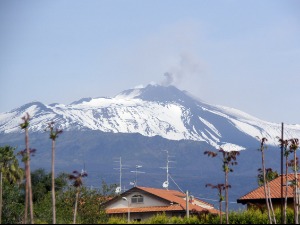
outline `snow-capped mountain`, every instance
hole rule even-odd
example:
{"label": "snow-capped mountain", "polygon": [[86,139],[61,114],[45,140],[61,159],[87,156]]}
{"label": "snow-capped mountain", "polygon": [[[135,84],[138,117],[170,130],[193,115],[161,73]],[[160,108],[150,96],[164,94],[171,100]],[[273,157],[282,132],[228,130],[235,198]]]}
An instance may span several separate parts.
{"label": "snow-capped mountain", "polygon": [[[22,106],[9,112],[0,114],[0,134],[20,132],[19,124],[22,122],[21,118],[28,112],[32,119],[30,125],[30,130],[36,132],[44,132],[49,122],[53,121],[62,129],[67,131],[78,130],[96,130],[113,133],[138,133],[145,136],[152,137],[157,135],[170,140],[184,140],[203,141],[217,148],[221,145],[226,146],[233,146],[225,143],[234,143],[240,146],[244,146],[256,140],[256,136],[261,137],[265,137],[269,140],[269,144],[276,145],[279,143],[276,137],[281,135],[281,124],[270,123],[256,118],[236,109],[220,106],[214,106],[203,102],[193,97],[188,93],[180,90],[173,86],[166,87],[157,85],[148,85],[147,87],[132,89],[124,91],[112,98],[85,98],[67,105],[59,104],[46,105],[39,102],[33,102]],[[300,125],[285,125],[285,138],[300,138]]]}

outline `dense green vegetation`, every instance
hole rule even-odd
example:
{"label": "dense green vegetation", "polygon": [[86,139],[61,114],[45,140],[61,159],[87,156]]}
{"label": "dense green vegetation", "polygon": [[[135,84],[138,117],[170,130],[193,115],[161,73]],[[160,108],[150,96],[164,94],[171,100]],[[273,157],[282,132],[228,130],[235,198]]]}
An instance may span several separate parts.
{"label": "dense green vegetation", "polygon": [[[113,185],[108,185],[104,182],[101,190],[91,190],[85,187],[80,188],[77,221],[79,223],[99,223],[106,222],[108,218],[101,207],[102,203],[107,200],[107,197],[112,197],[112,191],[116,187]],[[33,198],[35,223],[52,223],[52,210],[51,187],[51,173],[46,173],[44,169],[39,169],[31,173],[33,188]],[[69,182],[66,173],[61,173],[56,177],[55,182],[56,191],[57,223],[71,223],[73,220],[73,213],[76,196],[78,189]],[[4,182],[3,189],[3,216],[2,220],[3,224],[22,223],[24,216],[24,201],[25,197],[24,192],[24,184],[20,185],[21,186],[11,184],[8,182]]]}
{"label": "dense green vegetation", "polygon": [[[115,185],[108,185],[103,181],[101,190],[91,190],[85,187],[81,187],[78,208],[77,223],[82,224],[127,224],[127,214],[122,218],[109,218],[105,213],[101,205],[109,197],[113,196]],[[41,169],[32,172],[33,194],[35,223],[40,224],[52,224],[52,219],[51,181],[51,174]],[[74,206],[77,189],[72,186],[64,173],[58,175],[55,180],[56,184],[56,191],[57,223],[71,224],[73,221]],[[3,190],[3,224],[22,223],[24,215],[24,189],[23,185],[19,186],[5,182]],[[219,216],[209,215],[205,214],[193,215],[189,219],[176,217],[169,218],[163,214],[159,214],[143,222],[147,224],[217,224],[221,222]],[[267,211],[262,212],[259,210],[251,210],[247,211],[229,212],[229,224],[269,224]],[[288,210],[287,215],[287,224],[294,223],[294,214],[293,210]],[[280,212],[278,209],[275,213],[278,222],[280,220]],[[226,218],[223,218],[223,223],[226,223]],[[132,221],[132,223],[137,224],[137,222]]]}
{"label": "dense green vegetation", "polygon": [[[185,218],[175,217],[169,218],[164,214],[159,214],[147,220],[142,222],[142,224],[219,224],[220,220],[219,216],[209,215],[194,215],[189,218],[183,217]],[[229,223],[232,224],[269,224],[268,215],[267,211],[263,212],[259,210],[250,210],[246,211],[230,212],[229,215]],[[108,224],[126,224],[127,220],[126,216],[123,218],[111,218],[108,220]],[[294,215],[293,210],[287,210],[287,223],[290,224],[294,223]],[[275,211],[277,221],[280,221],[280,214],[281,214],[279,210]],[[226,221],[226,218],[223,219],[223,225]],[[137,222],[131,222],[134,224],[140,224]]]}

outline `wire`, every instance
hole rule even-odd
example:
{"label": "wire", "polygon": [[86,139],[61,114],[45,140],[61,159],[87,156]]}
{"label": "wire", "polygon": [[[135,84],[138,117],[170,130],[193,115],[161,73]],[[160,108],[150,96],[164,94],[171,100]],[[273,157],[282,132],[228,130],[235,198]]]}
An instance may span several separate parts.
{"label": "wire", "polygon": [[181,192],[184,193],[182,190],[174,180],[169,173],[169,176],[174,183]]}

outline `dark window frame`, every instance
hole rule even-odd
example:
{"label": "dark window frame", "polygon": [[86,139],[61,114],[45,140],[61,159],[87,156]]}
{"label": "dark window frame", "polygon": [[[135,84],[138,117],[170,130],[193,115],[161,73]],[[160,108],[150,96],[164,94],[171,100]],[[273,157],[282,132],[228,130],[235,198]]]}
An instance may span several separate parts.
{"label": "dark window frame", "polygon": [[144,197],[141,195],[135,195],[131,197],[131,203],[134,204],[143,204],[144,202]]}

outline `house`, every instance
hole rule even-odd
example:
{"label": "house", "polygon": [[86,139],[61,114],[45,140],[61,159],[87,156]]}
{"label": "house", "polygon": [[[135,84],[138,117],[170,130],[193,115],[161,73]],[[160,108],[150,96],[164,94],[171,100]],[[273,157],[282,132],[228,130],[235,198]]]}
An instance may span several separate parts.
{"label": "house", "polygon": [[178,216],[182,217],[186,215],[186,205],[188,205],[190,213],[206,213],[219,214],[219,211],[210,204],[195,198],[190,198],[190,200],[187,204],[186,199],[186,194],[178,191],[152,188],[146,187],[133,187],[133,188],[110,200],[104,204],[105,209],[107,214],[111,216],[130,217],[130,221],[142,221],[147,219],[155,215],[160,213],[164,213],[170,217],[174,216]]}
{"label": "house", "polygon": [[[288,207],[293,208],[294,202],[294,188],[291,184],[291,182],[295,180],[295,178],[294,174],[288,174],[288,176],[284,175],[281,175],[273,180],[269,182],[271,197],[274,209],[275,208],[280,208],[281,206],[281,177],[283,176],[283,199],[285,198],[286,188],[286,184],[288,189],[287,191]],[[243,196],[236,201],[244,205],[246,204],[248,209],[255,207],[262,208],[260,207],[265,207],[266,203],[264,191],[264,186],[261,186],[256,189]],[[300,179],[300,174],[298,174],[298,175]]]}

